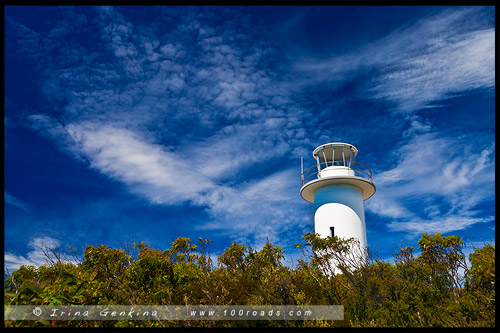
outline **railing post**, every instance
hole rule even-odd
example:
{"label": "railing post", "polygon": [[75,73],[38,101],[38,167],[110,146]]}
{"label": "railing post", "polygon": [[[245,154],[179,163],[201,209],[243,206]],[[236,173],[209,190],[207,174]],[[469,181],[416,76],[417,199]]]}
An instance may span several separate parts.
{"label": "railing post", "polygon": [[335,148],[332,144],[332,166],[336,165],[334,164],[335,162]]}
{"label": "railing post", "polygon": [[323,148],[323,152],[322,150],[325,161],[325,166],[328,167],[326,155],[324,150]]}

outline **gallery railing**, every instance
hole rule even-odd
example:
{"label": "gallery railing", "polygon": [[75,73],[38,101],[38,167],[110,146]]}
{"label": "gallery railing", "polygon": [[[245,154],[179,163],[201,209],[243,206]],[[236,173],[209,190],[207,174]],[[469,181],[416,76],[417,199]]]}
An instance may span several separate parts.
{"label": "gallery railing", "polygon": [[308,179],[318,174],[322,170],[326,167],[333,166],[343,166],[355,172],[355,176],[361,177],[366,179],[371,182],[373,182],[371,169],[365,165],[361,163],[350,161],[326,161],[328,162],[323,162],[314,165],[301,172],[302,184],[303,186]]}

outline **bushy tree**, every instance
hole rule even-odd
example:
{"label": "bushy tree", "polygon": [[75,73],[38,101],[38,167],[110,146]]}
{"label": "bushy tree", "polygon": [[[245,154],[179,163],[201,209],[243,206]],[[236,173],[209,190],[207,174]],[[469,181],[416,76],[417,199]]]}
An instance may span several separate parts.
{"label": "bushy tree", "polygon": [[275,304],[298,305],[345,305],[345,319],[337,321],[177,321],[160,322],[144,321],[62,321],[55,322],[37,321],[5,321],[6,326],[120,327],[169,327],[186,326],[209,327],[279,327],[330,327],[343,326],[366,327],[495,327],[495,253],[492,245],[477,248],[469,256],[471,266],[467,266],[462,249],[465,244],[459,237],[423,234],[418,243],[420,254],[415,255],[413,247],[401,247],[394,255],[394,265],[371,256],[369,251],[360,248],[357,240],[334,237],[320,238],[318,234],[308,233],[297,246],[303,250],[304,255],[293,269],[283,264],[284,251],[269,242],[259,251],[243,244],[234,243],[218,257],[218,267],[213,266],[210,256],[210,240],[200,238],[197,245],[192,244],[189,238],[179,237],[164,251],[150,248],[143,242],[132,245],[136,255],[122,249],[111,249],[105,245],[87,246],[80,262],[66,262],[59,259],[38,267],[22,266],[4,280],[4,305],[33,304],[47,305],[66,304],[90,305],[95,304],[146,304],[269,305]]}

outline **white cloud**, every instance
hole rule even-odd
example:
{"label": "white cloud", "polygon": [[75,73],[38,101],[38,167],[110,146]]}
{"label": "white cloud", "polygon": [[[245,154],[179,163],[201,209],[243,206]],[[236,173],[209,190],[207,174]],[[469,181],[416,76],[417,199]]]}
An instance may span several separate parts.
{"label": "white cloud", "polygon": [[28,121],[31,128],[38,131],[45,136],[52,137],[60,137],[65,135],[65,131],[62,125],[54,118],[45,114],[35,114],[25,117]]}
{"label": "white cloud", "polygon": [[412,212],[401,205],[398,201],[387,198],[381,196],[377,193],[378,199],[371,199],[365,203],[368,210],[378,215],[395,219],[403,217],[414,216]]}
{"label": "white cloud", "polygon": [[199,173],[192,167],[190,159],[181,157],[167,150],[162,146],[147,142],[137,134],[127,129],[113,127],[109,125],[99,125],[91,123],[67,124],[66,129],[73,140],[72,150],[84,156],[89,162],[91,167],[108,176],[129,185],[132,190],[145,196],[154,203],[176,203],[194,199],[199,193],[209,190],[215,186],[208,178]]}
{"label": "white cloud", "polygon": [[5,203],[6,203],[19,208],[26,211],[29,210],[29,206],[28,205],[17,198],[11,195],[6,192],[4,192],[4,197]]}
{"label": "white cloud", "polygon": [[[443,195],[448,195],[467,185],[473,180],[485,183],[493,170],[492,147],[485,147],[479,148],[465,138],[454,138],[440,137],[435,133],[427,133],[413,136],[409,142],[395,151],[393,155],[398,156],[397,165],[389,170],[374,175],[376,182],[385,186],[397,186],[400,194],[409,195],[416,195],[428,193]],[[486,173],[479,173],[486,168]]]}
{"label": "white cloud", "polygon": [[261,123],[256,123],[245,125],[241,125],[237,123],[220,129],[215,135],[197,142],[191,142],[178,149],[179,153],[189,156],[191,166],[199,172],[204,174],[211,178],[219,180],[228,180],[242,171],[249,170],[255,164],[264,163],[268,162],[273,158],[279,158],[286,154],[289,150],[291,146],[284,140],[288,137],[282,131],[283,127],[277,128],[273,131],[269,130]]}
{"label": "white cloud", "polygon": [[375,98],[382,98],[396,102],[402,111],[412,111],[430,106],[433,102],[452,97],[458,93],[479,88],[493,88],[495,84],[494,76],[495,68],[495,29],[486,29],[461,35],[457,38],[452,38],[434,41],[434,45],[428,46],[428,52],[412,56],[408,55],[405,59],[399,59],[398,63],[383,69],[383,74],[375,80],[375,85],[372,89]]}
{"label": "white cloud", "polygon": [[59,247],[60,243],[60,241],[51,237],[47,236],[43,237],[38,237],[31,240],[28,244],[28,246],[33,248],[36,249],[44,248],[51,249],[55,249]]}
{"label": "white cloud", "polygon": [[281,202],[292,201],[297,195],[297,186],[299,182],[299,174],[296,169],[286,169],[282,171],[278,171],[252,183],[243,185],[241,190],[242,190],[243,195],[251,199],[258,199],[269,202]]}
{"label": "white cloud", "polygon": [[484,8],[453,8],[424,18],[411,26],[399,29],[379,40],[368,45],[361,50],[336,56],[325,60],[316,60],[310,59],[296,64],[296,68],[310,74],[310,78],[304,80],[305,85],[334,80],[342,80],[366,69],[376,69],[379,73],[371,82],[367,82],[367,97],[384,99],[394,102],[397,106],[397,111],[409,112],[435,105],[438,101],[453,97],[463,92],[479,88],[487,88],[493,92],[495,81],[495,28],[487,28],[483,25],[485,13]]}
{"label": "white cloud", "polygon": [[271,174],[265,178],[241,184],[234,188],[220,188],[209,196],[203,198],[210,207],[212,214],[217,217],[213,222],[199,227],[205,229],[215,229],[228,234],[236,240],[242,242],[252,241],[252,246],[263,246],[267,238],[272,242],[278,241],[283,235],[293,230],[302,232],[304,228],[304,222],[303,218],[308,206],[302,205],[303,201],[297,193],[300,186],[299,169],[289,168]]}
{"label": "white cloud", "polygon": [[[473,224],[491,221],[494,217],[476,217],[480,213],[474,209],[477,204],[490,200],[494,189],[494,145],[481,147],[468,137],[453,138],[439,137],[433,132],[415,135],[392,154],[397,157],[395,166],[387,171],[374,173],[374,181],[377,186],[377,193],[365,203],[366,209],[381,216],[388,217],[393,221],[387,226],[393,231],[406,231],[411,235],[423,232],[446,232],[465,229]],[[441,202],[438,207],[434,202]]]}
{"label": "white cloud", "polygon": [[494,221],[494,217],[486,218],[466,217],[456,214],[455,215],[442,218],[436,217],[431,220],[418,220],[407,222],[391,222],[388,226],[390,230],[397,231],[403,231],[407,232],[409,236],[416,236],[425,233],[431,234],[436,232],[441,233],[446,233],[466,229],[472,225],[478,223],[484,223]]}
{"label": "white cloud", "polygon": [[160,51],[168,58],[172,58],[175,54],[179,48],[179,46],[175,46],[170,43],[167,43],[167,44],[160,47]]}
{"label": "white cloud", "polygon": [[44,237],[38,237],[33,239],[28,243],[28,247],[34,249],[28,252],[27,252],[26,256],[17,255],[9,252],[4,253],[4,267],[10,271],[16,270],[23,265],[29,265],[37,267],[51,262],[47,257],[46,252],[52,260],[55,256],[49,250],[53,250],[57,251],[60,245],[60,241],[48,236]]}

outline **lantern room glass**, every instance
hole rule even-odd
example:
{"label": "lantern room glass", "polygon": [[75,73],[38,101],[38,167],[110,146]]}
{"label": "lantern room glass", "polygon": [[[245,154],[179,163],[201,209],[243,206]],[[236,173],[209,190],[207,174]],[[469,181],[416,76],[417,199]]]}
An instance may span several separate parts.
{"label": "lantern room glass", "polygon": [[351,164],[354,162],[355,154],[353,150],[346,146],[334,145],[326,146],[322,148],[317,151],[317,161],[321,169],[326,167],[335,166],[351,167]]}

